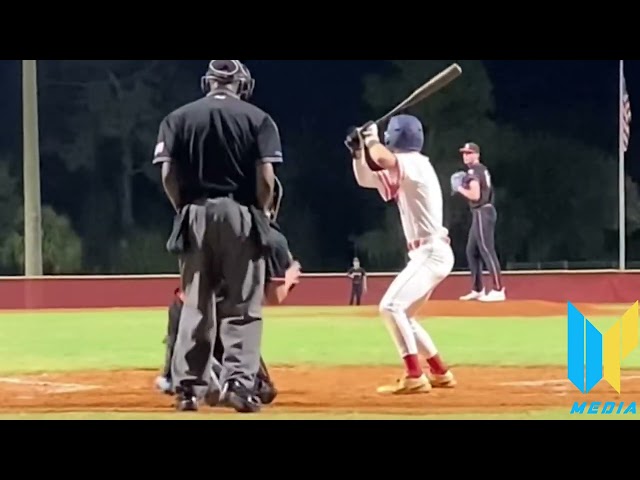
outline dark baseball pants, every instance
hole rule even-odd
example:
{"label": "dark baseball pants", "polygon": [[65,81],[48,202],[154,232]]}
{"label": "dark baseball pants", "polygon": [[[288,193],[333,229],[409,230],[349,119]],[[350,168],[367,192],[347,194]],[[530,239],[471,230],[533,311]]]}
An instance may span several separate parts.
{"label": "dark baseball pants", "polygon": [[[166,346],[165,353],[165,360],[162,372],[162,376],[171,381],[171,368],[174,349],[176,341],[182,306],[177,301],[170,307],[167,334],[164,341]],[[219,335],[217,335],[214,344],[213,350],[212,369],[216,379],[214,379],[215,384],[209,387],[213,393],[215,388],[220,386],[217,380],[222,374],[223,346]],[[257,374],[257,390],[260,386],[260,382],[265,382],[272,386],[273,384],[268,371],[266,364],[262,358],[260,358],[260,368]]]}
{"label": "dark baseball pants", "polygon": [[495,208],[491,205],[486,206],[472,210],[472,224],[469,233],[466,252],[469,267],[471,272],[473,285],[472,287],[473,291],[479,292],[483,290],[483,263],[487,268],[492,279],[494,290],[502,290],[501,270],[495,247],[495,230],[497,219],[497,213]]}
{"label": "dark baseball pants", "polygon": [[[265,262],[252,235],[252,218],[248,209],[228,198],[220,198],[189,206],[188,251],[180,256],[181,287],[185,295],[172,362],[172,377],[177,393],[193,394],[202,398],[208,389],[217,390],[227,382],[235,381],[248,390],[252,390],[260,363],[260,351],[262,335],[262,309],[265,269]],[[211,385],[211,372],[215,339],[218,333],[224,349],[220,385]],[[216,294],[224,287],[224,298],[216,305]]]}
{"label": "dark baseball pants", "polygon": [[[212,366],[213,374],[219,379],[223,372],[222,359],[224,354],[223,347],[220,337],[218,336],[214,343]],[[266,363],[262,357],[259,358],[259,369],[254,377],[255,387],[254,391],[258,392],[263,384],[266,383],[273,389],[273,382],[269,374]]]}
{"label": "dark baseball pants", "polygon": [[353,304],[360,306],[361,304],[361,300],[363,292],[363,287],[362,283],[358,284],[353,283],[352,286],[350,301],[350,305],[355,305]]}

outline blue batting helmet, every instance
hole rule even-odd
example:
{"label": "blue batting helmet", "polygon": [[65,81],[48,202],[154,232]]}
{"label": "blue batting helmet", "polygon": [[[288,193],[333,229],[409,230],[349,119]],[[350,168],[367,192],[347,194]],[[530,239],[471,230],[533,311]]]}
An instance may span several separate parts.
{"label": "blue batting helmet", "polygon": [[399,115],[391,118],[384,135],[386,146],[392,150],[399,151],[422,151],[425,142],[425,138],[423,126],[419,119],[410,115]]}

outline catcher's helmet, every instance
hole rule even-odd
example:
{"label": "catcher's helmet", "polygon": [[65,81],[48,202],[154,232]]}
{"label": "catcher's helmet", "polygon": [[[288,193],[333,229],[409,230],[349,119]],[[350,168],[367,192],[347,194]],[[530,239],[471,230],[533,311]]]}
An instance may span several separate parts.
{"label": "catcher's helmet", "polygon": [[206,73],[201,80],[201,86],[203,93],[210,94],[211,83],[215,82],[221,85],[229,85],[234,83],[238,83],[238,88],[237,93],[242,100],[248,101],[252,96],[255,85],[255,81],[252,77],[248,68],[238,60],[212,60],[210,63]]}
{"label": "catcher's helmet", "polygon": [[385,145],[390,149],[394,151],[400,151],[409,152],[414,151],[421,152],[424,146],[425,138],[423,126],[419,119],[410,115],[399,115],[391,118],[384,135]]}

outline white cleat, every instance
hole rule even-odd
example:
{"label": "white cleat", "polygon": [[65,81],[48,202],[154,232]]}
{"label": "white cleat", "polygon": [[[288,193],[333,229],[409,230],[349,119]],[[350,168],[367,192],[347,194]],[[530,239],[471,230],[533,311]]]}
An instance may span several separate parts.
{"label": "white cleat", "polygon": [[479,298],[479,301],[487,303],[498,302],[503,302],[507,300],[504,287],[502,290],[492,290],[487,294]]}
{"label": "white cleat", "polygon": [[460,301],[470,301],[477,300],[485,296],[485,292],[484,289],[480,292],[472,291],[470,293],[459,298]]}

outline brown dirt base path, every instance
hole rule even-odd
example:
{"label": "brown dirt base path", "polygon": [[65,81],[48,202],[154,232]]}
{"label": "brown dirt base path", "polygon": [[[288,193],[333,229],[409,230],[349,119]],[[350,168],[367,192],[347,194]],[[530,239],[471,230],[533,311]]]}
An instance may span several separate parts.
{"label": "brown dirt base path", "polygon": [[[454,369],[460,385],[454,390],[435,390],[425,395],[399,396],[382,396],[376,393],[376,386],[394,380],[401,371],[387,367],[351,367],[329,368],[305,367],[273,367],[272,374],[281,392],[275,404],[264,410],[276,413],[297,413],[344,414],[351,413],[421,415],[444,413],[452,414],[525,412],[554,408],[570,408],[574,401],[585,402],[587,398],[575,390],[566,379],[566,370],[559,368],[505,368],[459,367]],[[153,382],[156,372],[141,371],[50,374],[0,378],[1,413],[92,412],[171,412],[173,399],[153,390]],[[640,401],[640,372],[623,371],[623,396],[619,396],[603,380],[587,400],[610,401]],[[202,413],[216,411],[204,407]]]}

